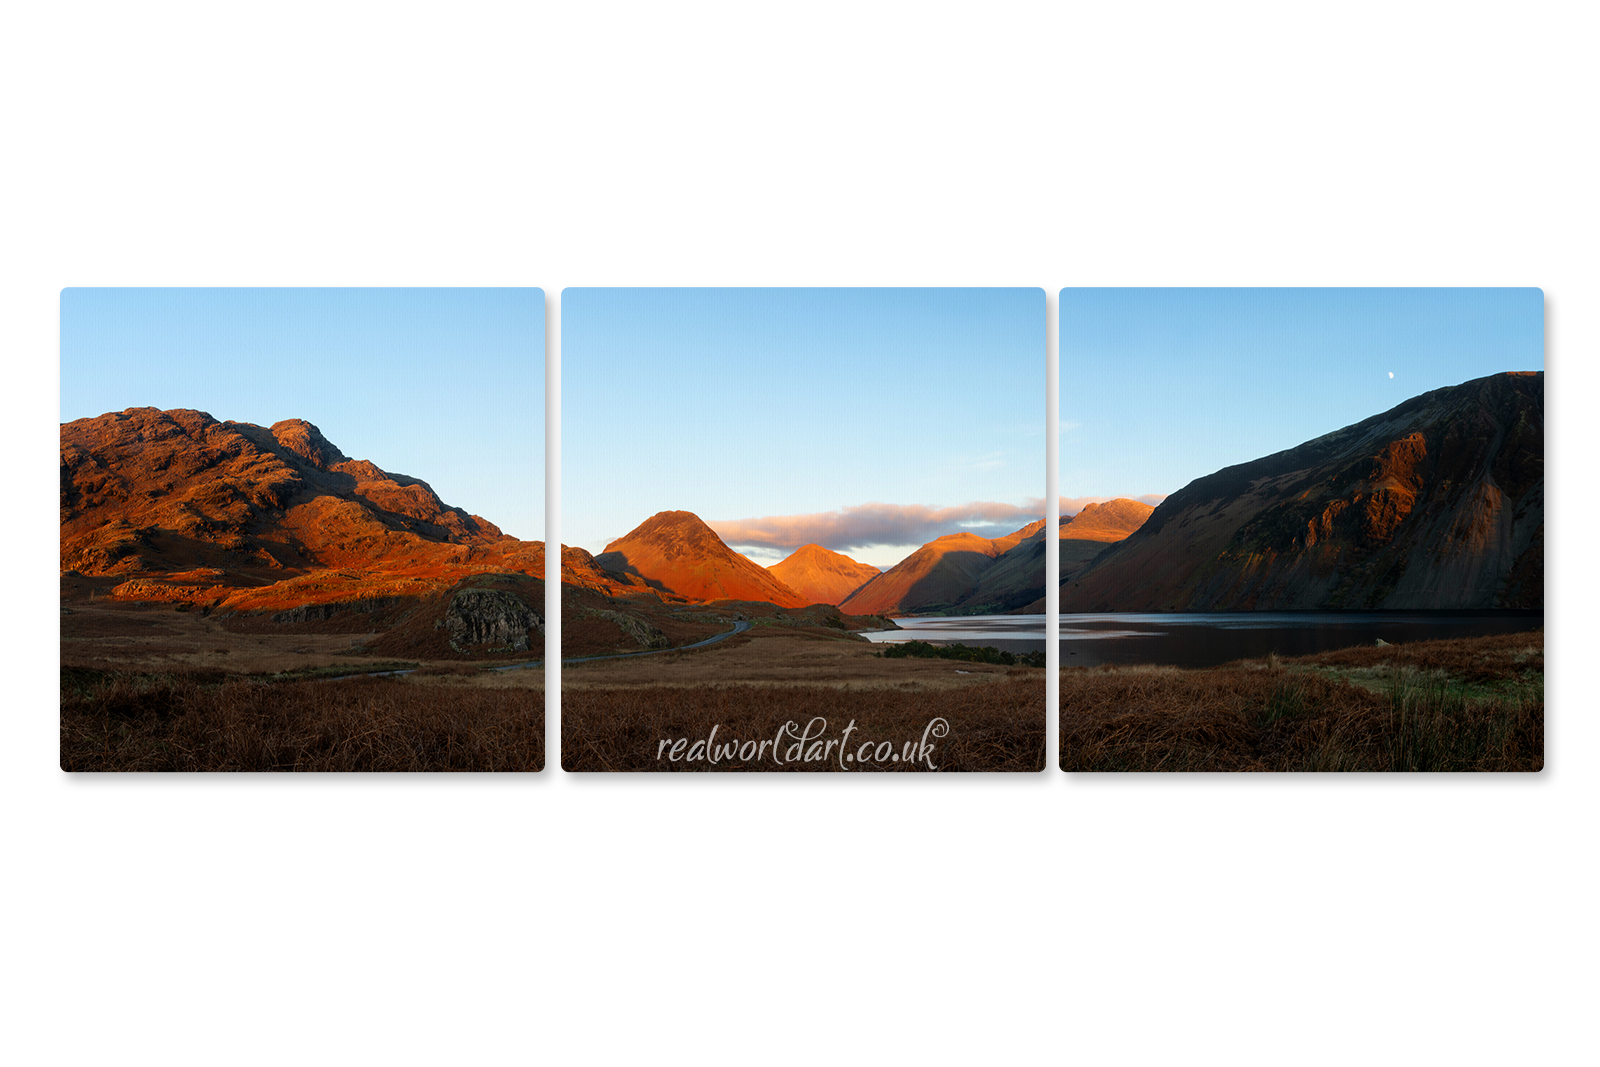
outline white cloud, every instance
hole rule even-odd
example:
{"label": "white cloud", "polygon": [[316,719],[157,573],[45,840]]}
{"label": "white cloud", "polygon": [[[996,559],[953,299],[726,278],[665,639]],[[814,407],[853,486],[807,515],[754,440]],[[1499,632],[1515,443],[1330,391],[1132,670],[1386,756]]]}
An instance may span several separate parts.
{"label": "white cloud", "polygon": [[988,501],[948,507],[871,503],[818,513],[707,522],[727,544],[788,551],[812,542],[841,553],[877,545],[919,545],[950,533],[968,532],[985,537],[1000,537],[1043,517],[1043,501],[1031,500],[1022,506]]}

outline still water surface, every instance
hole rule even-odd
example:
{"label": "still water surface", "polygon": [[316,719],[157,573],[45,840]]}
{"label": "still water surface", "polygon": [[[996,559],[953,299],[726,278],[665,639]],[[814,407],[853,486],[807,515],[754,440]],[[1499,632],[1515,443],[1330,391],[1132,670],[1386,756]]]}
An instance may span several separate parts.
{"label": "still water surface", "polygon": [[[1526,631],[1543,628],[1542,612],[1405,612],[1293,612],[1064,614],[1060,616],[1060,658],[1063,667],[1145,663],[1205,668],[1240,658],[1258,658],[1274,652],[1288,657],[1383,641],[1392,643]],[[1045,615],[1008,615],[898,619],[901,630],[865,633],[869,640],[886,643],[920,640],[944,644],[988,645],[1018,653],[1045,648]]]}

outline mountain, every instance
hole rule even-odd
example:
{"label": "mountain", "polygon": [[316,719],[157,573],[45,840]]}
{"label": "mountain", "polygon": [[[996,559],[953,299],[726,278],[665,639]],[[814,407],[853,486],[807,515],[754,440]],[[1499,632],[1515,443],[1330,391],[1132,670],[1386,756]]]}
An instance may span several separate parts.
{"label": "mountain", "polygon": [[60,426],[60,560],[64,591],[132,600],[161,600],[235,611],[288,611],[309,617],[334,604],[429,597],[473,575],[495,572],[543,578],[543,544],[510,538],[488,521],[443,503],[426,482],[347,457],[311,423],[292,418],[269,426],[220,421],[201,411],[134,408]]}
{"label": "mountain", "polygon": [[879,569],[815,544],[808,544],[798,549],[782,561],[767,568],[770,573],[809,602],[839,605],[857,589],[880,573]]}
{"label": "mountain", "polygon": [[[1061,522],[1058,533],[1059,576],[1062,585],[1082,570],[1112,543],[1122,540],[1138,529],[1154,510],[1151,505],[1127,498],[1119,498],[1099,504],[1090,503],[1077,513]],[[994,610],[1022,614],[1040,614],[1047,610],[1042,536],[1038,544],[1031,546],[1029,600],[1021,607],[996,604]]]}
{"label": "mountain", "polygon": [[981,572],[991,565],[997,553],[991,541],[970,533],[958,533],[941,537],[922,546],[914,553],[860,588],[841,604],[841,610],[854,614],[882,614],[908,612],[922,608],[952,606],[975,585]]}
{"label": "mountain", "polygon": [[1148,519],[1154,510],[1153,506],[1136,500],[1119,498],[1101,503],[1088,503],[1075,515],[1060,524],[1059,537],[1063,540],[1078,540],[1088,542],[1110,543],[1122,540],[1140,528]]}
{"label": "mountain", "polygon": [[1062,589],[1062,611],[1542,608],[1544,520],[1544,386],[1542,372],[1513,372],[1486,377],[1419,395],[1384,413],[1275,454],[1202,477],[1167,498],[1135,533],[1101,553]]}
{"label": "mountain", "polygon": [[596,592],[609,597],[637,598],[659,602],[663,597],[643,579],[636,575],[605,570],[596,561],[594,556],[582,548],[563,545],[561,549],[561,585]]}
{"label": "mountain", "polygon": [[969,533],[946,535],[924,545],[911,555],[858,589],[839,606],[849,614],[876,615],[956,609],[979,585],[980,579],[1000,558],[1032,537],[1041,536],[1043,521],[1030,524],[1002,538],[988,539]]}
{"label": "mountain", "polygon": [[1002,550],[991,565],[980,571],[972,588],[961,595],[957,609],[960,613],[986,614],[1007,612],[1037,597],[1043,590],[1045,575],[1045,521],[1039,520],[993,543]]}
{"label": "mountain", "polygon": [[608,544],[604,553],[593,558],[596,565],[616,575],[637,577],[652,588],[694,601],[723,599],[771,602],[780,607],[801,607],[811,602],[765,569],[727,547],[720,537],[694,514],[683,510],[657,513],[628,534]]}
{"label": "mountain", "polygon": [[1065,582],[1097,557],[1110,544],[1121,541],[1143,526],[1155,509],[1152,505],[1126,498],[1118,498],[1101,504],[1089,503],[1075,515],[1061,523],[1059,533],[1060,581]]}

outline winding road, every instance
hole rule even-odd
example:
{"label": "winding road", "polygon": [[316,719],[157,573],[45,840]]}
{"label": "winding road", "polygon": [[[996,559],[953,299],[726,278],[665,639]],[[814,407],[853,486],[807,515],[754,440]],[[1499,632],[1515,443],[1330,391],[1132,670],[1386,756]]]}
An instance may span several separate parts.
{"label": "winding road", "polygon": [[[621,658],[628,658],[696,649],[716,643],[726,638],[750,629],[753,625],[750,621],[736,621],[732,630],[716,634],[706,639],[689,645],[608,655],[567,658],[562,659],[563,665],[574,663]],[[491,668],[492,670],[501,671],[541,666],[542,660],[532,663],[520,664]]]}

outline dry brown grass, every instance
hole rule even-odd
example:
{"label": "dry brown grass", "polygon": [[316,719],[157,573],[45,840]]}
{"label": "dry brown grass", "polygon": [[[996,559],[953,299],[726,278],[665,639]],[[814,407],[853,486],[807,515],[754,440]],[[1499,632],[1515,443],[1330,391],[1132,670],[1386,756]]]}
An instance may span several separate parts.
{"label": "dry brown grass", "polygon": [[[569,770],[842,770],[838,761],[789,764],[761,757],[745,762],[679,762],[658,758],[662,739],[705,739],[716,725],[718,742],[773,738],[788,721],[804,726],[818,716],[827,720],[827,738],[838,738],[853,719],[852,748],[888,740],[897,747],[920,738],[931,720],[940,716],[950,723],[950,734],[933,741],[938,770],[1042,770],[1045,680],[1040,670],[942,661],[879,658],[878,647],[826,626],[762,625],[700,650],[566,665],[562,671],[563,766]],[[892,762],[857,769],[912,770],[928,768]]]}
{"label": "dry brown grass", "polygon": [[1372,669],[1377,668],[1407,668],[1427,672],[1441,672],[1470,683],[1493,683],[1516,679],[1529,671],[1542,675],[1544,668],[1544,635],[1542,629],[1518,633],[1395,644],[1361,646],[1303,657],[1288,662],[1312,666]]}
{"label": "dry brown grass", "polygon": [[[967,688],[930,692],[915,688],[890,689],[882,687],[846,690],[830,686],[786,686],[737,685],[594,687],[564,690],[562,700],[562,763],[568,771],[707,771],[842,770],[837,760],[792,764],[765,759],[746,762],[673,762],[659,756],[660,741],[680,738],[705,739],[716,725],[718,741],[773,738],[788,721],[803,727],[818,715],[827,720],[826,738],[838,738],[853,719],[856,724],[850,746],[888,741],[896,748],[921,738],[931,719],[942,716],[949,724],[949,734],[934,741],[933,763],[939,771],[1039,771],[1044,765],[1044,679],[1038,670],[1017,671],[1015,676]],[[890,762],[856,767],[864,770],[927,771],[926,765]]]}
{"label": "dry brown grass", "polygon": [[67,771],[115,770],[130,771],[538,771],[544,762],[543,689],[485,688],[389,678],[267,683],[214,672],[179,671],[156,675],[62,669],[60,766]]}
{"label": "dry brown grass", "polygon": [[481,667],[543,659],[541,645],[524,652],[458,654],[446,648],[434,656],[389,653],[377,633],[307,632],[311,623],[281,628],[264,625],[246,633],[233,628],[237,618],[224,620],[167,605],[96,603],[76,606],[61,618],[61,665],[86,669],[139,673],[224,671],[238,676],[317,673],[325,675],[360,672],[399,661],[422,666],[421,674],[475,674]]}
{"label": "dry brown grass", "polygon": [[1062,672],[1060,762],[1066,771],[1406,771],[1538,771],[1544,764],[1542,632],[1352,649],[1289,660],[1234,664],[1215,669],[1137,668],[1068,669]]}
{"label": "dry brown grass", "polygon": [[935,660],[889,659],[877,656],[882,647],[827,629],[780,626],[760,626],[698,650],[565,665],[562,669],[563,692],[593,687],[671,686],[696,688],[712,684],[732,683],[768,686],[824,686],[840,688],[900,688],[909,684],[923,690],[945,690],[981,687],[1007,676],[1009,668],[994,665]]}
{"label": "dry brown grass", "polygon": [[97,603],[72,607],[71,614],[61,615],[61,654],[63,665],[128,671],[225,670],[241,673],[274,673],[340,665],[359,669],[363,650],[375,634],[241,633],[228,630],[224,621],[193,611],[178,611],[167,605]]}

